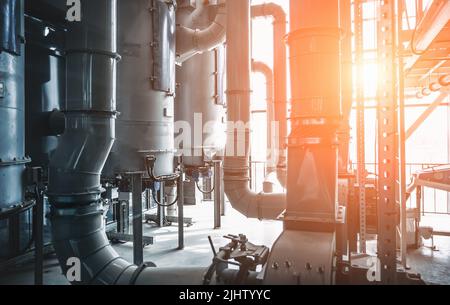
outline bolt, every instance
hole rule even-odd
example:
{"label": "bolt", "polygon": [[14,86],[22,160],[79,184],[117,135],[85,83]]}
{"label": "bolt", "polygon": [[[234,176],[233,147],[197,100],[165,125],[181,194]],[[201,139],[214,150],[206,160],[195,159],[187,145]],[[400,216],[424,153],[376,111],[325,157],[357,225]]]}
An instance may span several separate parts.
{"label": "bolt", "polygon": [[318,273],[320,274],[324,274],[325,272],[325,268],[322,266],[318,268]]}
{"label": "bolt", "polygon": [[279,268],[279,264],[276,262],[274,262],[272,266],[272,270],[273,269],[277,270]]}
{"label": "bolt", "polygon": [[288,261],[286,261],[285,264],[286,268],[288,268],[292,267],[292,263]]}
{"label": "bolt", "polygon": [[305,266],[306,270],[311,271],[312,270],[312,266],[309,262],[305,264],[307,265]]}

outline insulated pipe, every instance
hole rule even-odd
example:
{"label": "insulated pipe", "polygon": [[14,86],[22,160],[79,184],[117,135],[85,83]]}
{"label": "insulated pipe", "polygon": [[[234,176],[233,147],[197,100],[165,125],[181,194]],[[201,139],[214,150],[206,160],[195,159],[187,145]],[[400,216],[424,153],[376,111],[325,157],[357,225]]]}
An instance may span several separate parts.
{"label": "insulated pipe", "polygon": [[[219,3],[214,21],[206,28],[202,30],[193,29],[180,25],[177,28],[177,62],[182,63],[196,54],[208,51],[223,43],[224,43],[226,35],[226,8],[224,0],[220,0]],[[197,3],[198,8],[193,13],[198,14],[206,10],[204,1],[198,0]]]}
{"label": "insulated pipe", "polygon": [[287,17],[282,7],[274,3],[266,3],[258,5],[251,6],[251,14],[252,18],[265,17],[273,17],[273,42],[274,52],[273,63],[274,87],[275,121],[279,123],[278,146],[277,177],[282,186],[286,187],[287,148],[286,150],[287,128],[287,55],[286,45],[287,23]]}
{"label": "insulated pipe", "polygon": [[269,175],[276,170],[276,162],[274,162],[274,157],[276,152],[273,151],[273,143],[272,124],[275,120],[274,115],[274,98],[273,93],[274,89],[273,80],[273,73],[271,68],[266,64],[262,62],[256,61],[252,61],[252,71],[255,73],[260,73],[265,76],[266,82],[266,92],[267,114],[267,175]]}
{"label": "insulated pipe", "polygon": [[[250,132],[249,128],[250,116],[250,101],[251,97],[250,82],[251,67],[250,52],[250,0],[227,0],[227,78],[228,116],[227,147],[224,162],[224,172],[225,192],[232,206],[241,213],[249,218],[268,219],[275,219],[285,210],[286,198],[284,194],[258,194],[250,190],[249,183],[249,142]],[[236,126],[238,122],[242,123],[241,127]],[[239,151],[242,146],[244,151]]]}

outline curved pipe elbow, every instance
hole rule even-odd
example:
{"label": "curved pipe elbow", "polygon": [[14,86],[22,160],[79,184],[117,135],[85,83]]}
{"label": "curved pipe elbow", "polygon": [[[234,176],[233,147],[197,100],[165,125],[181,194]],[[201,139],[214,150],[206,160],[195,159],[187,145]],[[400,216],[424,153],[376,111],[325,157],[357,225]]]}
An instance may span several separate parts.
{"label": "curved pipe elbow", "polygon": [[248,181],[243,180],[233,181],[228,180],[225,184],[225,192],[233,208],[248,218],[254,218],[262,220],[264,219],[269,220],[276,220],[283,213],[286,208],[286,195],[281,193],[279,194],[269,194],[252,192],[248,185]]}
{"label": "curved pipe elbow", "polygon": [[282,167],[278,166],[276,171],[277,177],[277,179],[282,187],[285,189],[286,189],[287,185],[287,171],[286,167]]}
{"label": "curved pipe elbow", "polygon": [[251,9],[252,18],[273,16],[274,22],[275,23],[286,23],[287,21],[287,17],[286,13],[283,8],[279,5],[274,3],[263,3],[265,4],[256,5],[252,6]]}
{"label": "curved pipe elbow", "polygon": [[181,63],[197,54],[205,52],[215,48],[225,42],[226,34],[226,10],[223,4],[218,10],[214,21],[206,28],[202,30],[196,30],[183,26],[179,26],[177,30],[177,61]]}
{"label": "curved pipe elbow", "polygon": [[[273,81],[274,77],[272,69],[266,64],[262,62],[252,60],[252,70],[253,72],[257,72],[263,74],[266,80],[267,86],[270,88],[273,88]],[[271,89],[268,93],[267,99],[273,100],[273,92],[272,94],[273,89]]]}

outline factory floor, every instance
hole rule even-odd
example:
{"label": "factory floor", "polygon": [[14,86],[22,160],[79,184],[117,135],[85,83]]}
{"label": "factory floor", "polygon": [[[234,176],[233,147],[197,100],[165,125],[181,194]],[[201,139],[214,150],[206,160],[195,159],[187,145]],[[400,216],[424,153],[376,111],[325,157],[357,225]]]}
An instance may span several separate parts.
{"label": "factory floor", "polygon": [[[193,217],[194,225],[185,228],[185,249],[181,251],[177,250],[177,226],[159,228],[145,223],[144,228],[144,234],[155,238],[154,245],[149,246],[144,249],[144,261],[151,261],[160,267],[207,266],[211,263],[212,253],[208,240],[208,236],[212,237],[216,249],[226,244],[227,240],[223,239],[222,235],[245,233],[251,242],[257,244],[272,245],[282,230],[282,223],[274,221],[270,222],[246,219],[230,207],[227,207],[227,216],[222,218],[222,229],[213,230],[213,202],[203,202],[195,206],[186,206],[185,211],[185,217]],[[408,255],[408,262],[413,272],[420,273],[425,281],[430,284],[450,284],[450,237],[435,236],[435,244],[438,250],[434,251],[428,248],[422,248],[410,251]],[[0,274],[0,285],[14,285],[33,284],[33,265],[29,264],[20,267],[8,273]],[[67,281],[61,273],[55,256],[50,256],[45,262],[45,268],[44,283],[48,285],[68,285]],[[117,252],[125,258],[132,262],[132,243],[113,245]]]}

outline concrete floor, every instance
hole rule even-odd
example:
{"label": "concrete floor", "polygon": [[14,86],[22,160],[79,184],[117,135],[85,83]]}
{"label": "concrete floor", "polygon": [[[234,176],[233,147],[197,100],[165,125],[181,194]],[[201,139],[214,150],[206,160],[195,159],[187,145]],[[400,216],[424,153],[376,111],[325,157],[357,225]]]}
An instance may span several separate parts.
{"label": "concrete floor", "polygon": [[[194,218],[194,225],[186,228],[185,249],[181,251],[176,250],[177,246],[177,227],[156,228],[150,225],[144,224],[144,233],[155,237],[155,244],[144,248],[144,261],[151,261],[160,267],[207,266],[211,263],[212,253],[207,237],[212,236],[216,249],[226,244],[227,240],[223,239],[222,235],[245,233],[251,242],[257,244],[272,245],[282,230],[282,223],[274,221],[270,222],[247,219],[229,207],[227,209],[227,216],[222,219],[222,229],[213,230],[213,202],[204,202],[194,206],[185,207],[185,216]],[[439,251],[433,251],[427,248],[423,248],[409,252],[409,264],[414,272],[421,273],[424,280],[431,284],[445,284],[450,285],[450,237],[435,237],[435,243]],[[33,266],[29,264],[18,268],[12,272],[0,274],[0,285],[11,284],[17,285],[26,284],[33,284]],[[56,258],[52,256],[45,261],[45,270],[44,283],[50,285],[64,285],[68,284],[66,280],[61,274]],[[132,244],[113,245],[117,252],[125,258],[132,262]]]}

